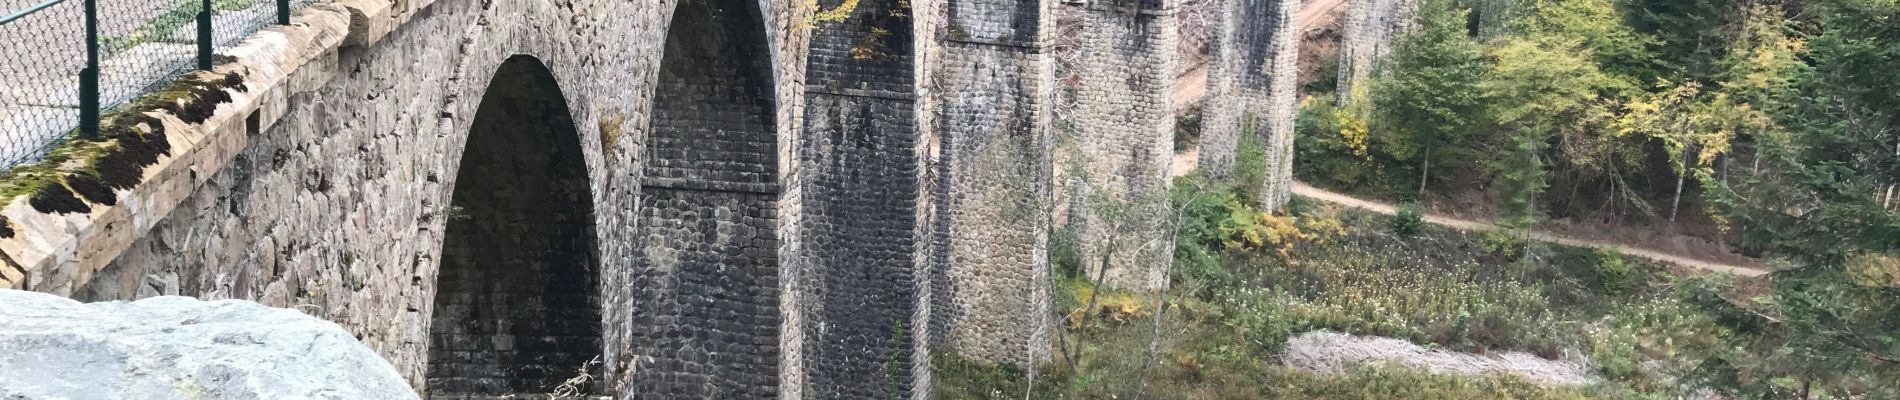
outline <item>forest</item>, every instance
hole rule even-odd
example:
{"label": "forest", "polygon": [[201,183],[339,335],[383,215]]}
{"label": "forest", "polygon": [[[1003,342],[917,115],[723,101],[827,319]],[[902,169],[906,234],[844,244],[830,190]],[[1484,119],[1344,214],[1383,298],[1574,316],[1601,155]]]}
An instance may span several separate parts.
{"label": "forest", "polygon": [[[1389,216],[1301,197],[1280,211],[1254,205],[1265,164],[1258,144],[1243,141],[1234,172],[1218,179],[1196,171],[1175,179],[1172,200],[1177,235],[1169,288],[1156,294],[1102,288],[1077,269],[1081,258],[1060,228],[1051,234],[1059,329],[1052,363],[1034,367],[976,363],[946,351],[933,356],[933,393],[941,398],[1426,399],[1875,399],[1900,398],[1900,83],[1900,2],[1885,0],[1421,0],[1366,82],[1338,83],[1338,59],[1322,59],[1302,88],[1294,176],[1318,188],[1401,205]],[[1700,243],[1687,247],[1745,261],[1761,275],[1719,273],[1624,255],[1619,248],[1582,248],[1535,240],[1532,231]],[[1394,348],[1501,363],[1483,368],[1419,361],[1328,364],[1330,358]],[[1427,223],[1428,214],[1491,221],[1493,229],[1459,230]]]}
{"label": "forest", "polygon": [[[1900,7],[1894,1],[1558,0],[1521,2],[1505,6],[1423,1],[1412,30],[1398,40],[1368,90],[1314,98],[1305,110],[1301,168],[1307,180],[1410,200],[1431,199],[1434,193],[1483,191],[1500,226],[1527,230],[1544,218],[1590,218],[1607,220],[1704,221],[1703,235],[1769,261],[1776,272],[1750,297],[1723,296],[1728,287],[1688,286],[1682,295],[1718,320],[1726,342],[1743,351],[1701,359],[1697,369],[1715,386],[1742,397],[1810,397],[1817,387],[1834,397],[1891,398],[1900,353],[1899,326],[1900,232],[1896,186],[1900,179]],[[1501,16],[1480,16],[1481,8]]]}

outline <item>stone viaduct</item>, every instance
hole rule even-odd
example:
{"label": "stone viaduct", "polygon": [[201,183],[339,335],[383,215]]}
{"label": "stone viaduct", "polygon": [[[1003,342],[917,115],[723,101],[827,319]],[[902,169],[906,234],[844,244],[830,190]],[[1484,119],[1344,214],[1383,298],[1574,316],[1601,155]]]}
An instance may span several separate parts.
{"label": "stone viaduct", "polygon": [[[1242,140],[1250,140],[1261,149],[1268,167],[1260,201],[1264,208],[1277,208],[1290,200],[1294,130],[1293,122],[1297,109],[1297,70],[1299,31],[1296,21],[1300,3],[1296,1],[1272,0],[1225,0],[1222,13],[1227,16],[1212,41],[1213,60],[1209,66],[1208,91],[1204,116],[1200,166],[1212,176],[1226,176],[1234,167],[1235,157]],[[1347,0],[1355,6],[1366,0]]]}
{"label": "stone viaduct", "polygon": [[1370,88],[1363,83],[1371,77],[1377,62],[1385,57],[1391,50],[1393,40],[1412,25],[1411,20],[1419,0],[1357,0],[1348,3],[1341,40],[1337,93],[1340,101],[1354,101],[1368,95]]}
{"label": "stone viaduct", "polygon": [[1085,3],[1076,99],[1076,119],[1068,165],[1057,166],[1070,173],[1062,191],[1069,202],[1067,221],[1076,238],[1077,252],[1084,270],[1091,274],[1106,274],[1105,282],[1116,287],[1154,289],[1166,285],[1165,266],[1171,262],[1173,247],[1167,197],[1175,124],[1171,99],[1177,51],[1176,0],[1103,0]]}
{"label": "stone viaduct", "polygon": [[[584,369],[595,378],[584,391],[622,398],[927,398],[930,352],[949,347],[968,357],[1021,364],[1046,362],[1051,345],[1049,238],[1054,187],[1049,95],[1056,90],[1044,51],[1051,0],[820,0],[816,5],[775,0],[333,0],[297,10],[290,25],[267,28],[221,56],[217,67],[170,83],[192,94],[173,103],[119,111],[104,124],[116,147],[96,165],[61,166],[47,183],[0,203],[0,286],[102,301],[170,295],[248,299],[316,314],[352,330],[431,398],[484,398],[510,393],[544,393]],[[1166,96],[1173,54],[1170,7],[1158,0],[1100,0],[1090,17],[1093,52],[1084,113],[1101,122],[1085,131],[1092,187],[1111,196],[1165,198],[1172,131]],[[1165,286],[1166,275],[1136,269],[1126,287]],[[1283,6],[1235,18],[1289,19]],[[1169,261],[1167,245],[1147,256],[1147,268]],[[1170,230],[1132,232],[1145,240],[1169,240]],[[822,14],[847,1],[857,6],[847,15]]]}

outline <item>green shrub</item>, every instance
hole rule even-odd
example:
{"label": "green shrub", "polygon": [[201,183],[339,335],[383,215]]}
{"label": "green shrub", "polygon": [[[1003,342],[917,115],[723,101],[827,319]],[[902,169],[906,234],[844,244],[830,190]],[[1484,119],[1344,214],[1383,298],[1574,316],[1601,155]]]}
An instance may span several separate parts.
{"label": "green shrub", "polygon": [[1617,295],[1625,293],[1636,286],[1640,279],[1639,272],[1632,263],[1627,262],[1619,248],[1598,249],[1595,271],[1604,293],[1610,295]]}
{"label": "green shrub", "polygon": [[1177,240],[1174,255],[1175,287],[1200,288],[1222,287],[1233,283],[1235,276],[1227,269],[1222,266],[1214,250],[1202,244],[1185,240]]}
{"label": "green shrub", "polygon": [[1174,143],[1176,152],[1182,152],[1199,145],[1204,128],[1203,117],[1203,107],[1199,105],[1193,105],[1182,113],[1177,119],[1175,127]]}
{"label": "green shrub", "polygon": [[1665,296],[1624,306],[1591,328],[1587,336],[1587,352],[1602,374],[1639,388],[1662,392],[1684,389],[1673,384],[1674,379],[1652,376],[1644,370],[1660,370],[1662,376],[1687,376],[1702,368],[1703,359],[1685,354],[1702,353],[1712,349],[1733,350],[1720,338],[1722,330],[1715,325],[1709,315],[1701,313],[1693,306],[1674,298]]}
{"label": "green shrub", "polygon": [[[1029,382],[1028,371],[1014,364],[985,362],[963,358],[952,349],[944,349],[931,353],[931,390],[937,399],[987,399],[1020,398]],[[1061,370],[1047,367],[1036,381],[1033,397],[1038,399],[1057,398],[1059,389],[1051,383],[1068,378],[1053,375]]]}
{"label": "green shrub", "polygon": [[1067,226],[1051,228],[1049,235],[1049,260],[1055,273],[1063,277],[1075,277],[1080,275],[1080,256],[1073,231]]}
{"label": "green shrub", "polygon": [[1182,221],[1177,227],[1174,256],[1175,280],[1197,281],[1203,286],[1218,286],[1232,279],[1232,274],[1220,264],[1214,253],[1214,246],[1219,244],[1222,237],[1218,226],[1227,216],[1226,203],[1233,195],[1198,172],[1176,179],[1171,189],[1173,206],[1183,212]]}
{"label": "green shrub", "polygon": [[1591,359],[1602,373],[1613,378],[1626,379],[1633,377],[1639,372],[1639,361],[1635,352],[1638,346],[1636,334],[1632,329],[1624,329],[1619,325],[1616,329],[1610,329],[1590,337]]}
{"label": "green shrub", "polygon": [[1264,188],[1268,166],[1264,149],[1254,134],[1255,128],[1249,124],[1243,131],[1236,152],[1233,169],[1227,180],[1231,183],[1234,194],[1246,204],[1257,205]]}
{"label": "green shrub", "polygon": [[1399,205],[1396,212],[1391,221],[1391,225],[1393,232],[1399,235],[1408,237],[1416,235],[1422,231],[1425,225],[1423,207],[1415,202],[1406,202]]}
{"label": "green shrub", "polygon": [[1260,284],[1238,286],[1216,293],[1211,300],[1224,324],[1237,328],[1252,344],[1277,351],[1292,334],[1319,329],[1399,338],[1463,349],[1513,349],[1554,356],[1570,338],[1563,335],[1560,318],[1536,286],[1493,277],[1477,271],[1448,271],[1404,265],[1391,258],[1360,253],[1356,248],[1321,254],[1301,254],[1310,258],[1297,267],[1262,265],[1253,268]]}
{"label": "green shrub", "polygon": [[1305,327],[1301,317],[1290,308],[1296,301],[1278,293],[1244,288],[1222,291],[1212,298],[1220,323],[1236,329],[1246,343],[1256,350],[1272,353],[1281,351],[1293,334]]}
{"label": "green shrub", "polygon": [[1375,150],[1377,144],[1373,142],[1367,120],[1361,116],[1366,112],[1363,101],[1342,106],[1335,104],[1330,95],[1309,97],[1303,102],[1295,120],[1295,174],[1299,179],[1322,186],[1341,188],[1353,191],[1372,189],[1379,192],[1385,189],[1370,187],[1383,182],[1375,178],[1383,175],[1384,163],[1391,161]]}
{"label": "green shrub", "polygon": [[1504,259],[1516,260],[1525,253],[1526,242],[1516,230],[1500,229],[1487,230],[1478,235],[1479,246],[1494,255]]}
{"label": "green shrub", "polygon": [[1339,57],[1321,57],[1315,66],[1312,74],[1313,80],[1302,85],[1302,90],[1313,97],[1333,97],[1333,92],[1337,89],[1340,61]]}

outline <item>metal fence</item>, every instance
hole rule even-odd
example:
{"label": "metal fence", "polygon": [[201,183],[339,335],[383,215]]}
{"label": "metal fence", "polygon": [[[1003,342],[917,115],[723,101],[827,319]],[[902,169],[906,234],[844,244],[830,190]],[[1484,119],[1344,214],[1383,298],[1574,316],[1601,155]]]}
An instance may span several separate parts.
{"label": "metal fence", "polygon": [[290,11],[314,0],[0,0],[0,69],[0,169],[34,161],[70,135],[96,136],[101,112],[157,87],[183,72],[211,67],[213,53],[272,23],[287,24]]}

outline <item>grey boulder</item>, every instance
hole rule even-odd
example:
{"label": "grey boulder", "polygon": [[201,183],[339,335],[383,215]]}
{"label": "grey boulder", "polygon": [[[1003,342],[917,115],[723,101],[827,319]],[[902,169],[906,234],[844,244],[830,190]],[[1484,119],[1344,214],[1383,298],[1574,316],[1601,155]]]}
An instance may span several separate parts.
{"label": "grey boulder", "polygon": [[48,294],[0,289],[0,399],[414,399],[418,397],[390,364],[336,324],[294,310],[273,308],[241,300],[204,301],[186,297],[158,297],[129,302],[84,303]]}

